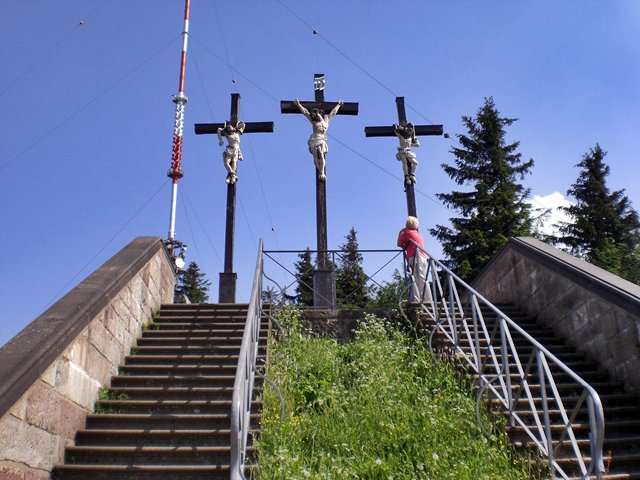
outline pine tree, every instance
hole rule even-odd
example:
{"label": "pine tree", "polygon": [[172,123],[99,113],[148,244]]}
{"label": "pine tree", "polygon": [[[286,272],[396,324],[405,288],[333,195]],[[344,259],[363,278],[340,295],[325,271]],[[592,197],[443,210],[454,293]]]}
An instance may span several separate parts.
{"label": "pine tree", "polygon": [[375,295],[370,302],[370,306],[376,308],[381,308],[385,307],[390,308],[397,308],[400,302],[407,299],[407,283],[406,279],[402,277],[399,271],[396,268],[393,272],[391,281],[382,282],[380,286],[375,288]]}
{"label": "pine tree", "polygon": [[295,263],[296,276],[297,280],[296,293],[295,300],[298,305],[309,306],[313,306],[314,301],[313,286],[313,278],[314,266],[312,262],[312,257],[309,247],[306,250],[298,255],[299,261]]}
{"label": "pine tree", "polygon": [[339,247],[343,252],[340,256],[336,272],[336,291],[337,301],[340,306],[354,306],[362,308],[366,305],[369,299],[368,294],[367,277],[362,267],[363,257],[358,251],[357,231],[352,227],[345,238],[347,242]]}
{"label": "pine tree", "polygon": [[205,274],[201,272],[198,263],[191,261],[186,271],[179,275],[178,286],[176,289],[176,295],[186,295],[189,299],[191,303],[205,303],[208,299],[208,292],[211,282],[205,279]]}
{"label": "pine tree", "polygon": [[610,193],[606,183],[611,168],[604,163],[605,153],[598,143],[594,148],[590,149],[576,166],[582,169],[576,181],[566,193],[576,200],[576,204],[568,207],[560,207],[573,218],[571,222],[564,222],[559,225],[560,234],[557,241],[569,247],[572,254],[580,256],[601,267],[624,276],[626,257],[633,255],[640,240],[640,221],[627,196],[620,190]]}
{"label": "pine tree", "polygon": [[520,142],[506,143],[506,128],[518,120],[500,116],[492,97],[486,99],[474,118],[463,116],[461,120],[468,131],[467,135],[460,134],[456,135],[461,148],[453,147],[450,152],[455,156],[455,165],[442,164],[444,170],[457,184],[472,187],[467,191],[455,191],[436,195],[444,204],[458,211],[461,217],[450,218],[451,227],[438,225],[430,232],[442,243],[448,266],[465,279],[472,280],[510,237],[530,234],[532,223],[529,204],[525,201],[530,191],[519,183],[534,165],[533,159],[523,162],[520,153],[516,152]]}

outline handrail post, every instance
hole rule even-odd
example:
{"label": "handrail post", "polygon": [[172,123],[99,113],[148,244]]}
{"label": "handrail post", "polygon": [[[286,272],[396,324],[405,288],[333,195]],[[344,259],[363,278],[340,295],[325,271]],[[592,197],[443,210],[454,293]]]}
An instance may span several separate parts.
{"label": "handrail post", "polygon": [[476,298],[474,294],[472,294],[471,299],[471,308],[473,325],[476,361],[477,370],[479,375],[481,375],[483,370],[484,365],[481,358],[480,349],[480,343],[478,325],[478,317],[476,309]]}
{"label": "handrail post", "polygon": [[543,409],[543,414],[546,438],[546,445],[549,464],[552,474],[555,473],[556,469],[554,465],[554,455],[552,441],[551,423],[549,413],[548,399],[546,389],[546,384],[542,359],[542,352],[538,350],[536,353],[538,368],[538,373]]}
{"label": "handrail post", "polygon": [[[593,465],[595,472],[596,478],[600,480],[606,471],[604,464],[602,452],[602,446],[604,434],[604,425],[602,428],[602,433],[598,427],[599,422],[594,400],[592,396],[588,396],[588,404],[589,420],[590,426],[592,426],[590,434],[590,448]],[[596,428],[592,428],[595,424]]]}
{"label": "handrail post", "polygon": [[[504,320],[501,316],[499,319],[500,336],[501,340],[501,350],[503,374],[505,378],[507,402],[510,412],[513,407],[513,396],[510,369],[510,363],[508,358],[509,352],[507,349],[507,343]],[[512,416],[509,417],[510,425],[514,426],[514,420]]]}
{"label": "handrail post", "polygon": [[453,325],[453,336],[456,347],[459,346],[458,323],[458,317],[457,310],[454,306],[453,283],[453,278],[449,275],[447,275],[448,291],[449,309],[452,313]]}

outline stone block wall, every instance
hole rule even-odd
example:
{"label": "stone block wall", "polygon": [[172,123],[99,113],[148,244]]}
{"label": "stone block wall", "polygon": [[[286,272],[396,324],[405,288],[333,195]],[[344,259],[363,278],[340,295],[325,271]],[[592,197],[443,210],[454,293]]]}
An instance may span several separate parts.
{"label": "stone block wall", "polygon": [[513,303],[543,324],[549,326],[570,344],[594,360],[611,375],[612,379],[623,382],[627,391],[640,394],[640,287],[617,276],[532,238],[517,238],[510,240],[473,283],[473,287],[494,303]]}
{"label": "stone block wall", "polygon": [[76,431],[84,426],[85,416],[93,411],[94,403],[140,335],[143,325],[149,321],[162,303],[172,303],[175,278],[170,260],[159,237],[138,237],[0,349],[0,480],[47,480],[53,466],[62,462],[65,446],[72,444]]}

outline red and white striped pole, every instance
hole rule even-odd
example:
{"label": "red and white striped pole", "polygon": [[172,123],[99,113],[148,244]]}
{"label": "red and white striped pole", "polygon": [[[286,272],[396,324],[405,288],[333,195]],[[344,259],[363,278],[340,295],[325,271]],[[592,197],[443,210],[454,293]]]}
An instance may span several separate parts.
{"label": "red and white striped pole", "polygon": [[184,26],[183,33],[183,40],[178,94],[173,96],[173,101],[176,105],[174,128],[172,159],[171,167],[167,174],[172,180],[171,211],[170,212],[170,224],[168,238],[170,241],[174,240],[175,228],[175,221],[178,180],[184,176],[181,166],[181,162],[185,106],[188,100],[184,93],[184,84],[186,61],[186,57],[188,38],[190,0],[185,0]]}

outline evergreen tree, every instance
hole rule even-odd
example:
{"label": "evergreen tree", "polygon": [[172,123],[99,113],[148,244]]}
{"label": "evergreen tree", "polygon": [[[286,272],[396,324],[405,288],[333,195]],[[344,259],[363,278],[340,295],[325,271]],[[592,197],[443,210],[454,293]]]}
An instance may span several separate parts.
{"label": "evergreen tree", "polygon": [[518,120],[500,116],[492,97],[486,99],[474,118],[463,116],[462,121],[469,133],[456,135],[461,148],[453,147],[450,152],[455,156],[455,165],[442,164],[444,171],[458,184],[472,187],[469,191],[455,191],[436,195],[444,204],[458,211],[461,217],[450,218],[451,227],[438,225],[430,231],[442,244],[448,265],[460,276],[469,280],[473,279],[505,242],[512,236],[530,235],[532,222],[529,205],[525,201],[530,191],[517,181],[522,180],[534,164],[533,159],[523,162],[520,153],[516,152],[520,142],[506,143],[506,128]]}
{"label": "evergreen tree", "polygon": [[336,295],[339,306],[354,306],[362,308],[366,305],[369,299],[368,294],[367,277],[362,267],[363,257],[358,251],[357,233],[353,226],[346,237],[346,243],[339,248],[343,251],[340,257],[336,271]]}
{"label": "evergreen tree", "polygon": [[564,222],[558,225],[560,234],[556,240],[569,247],[572,254],[580,256],[592,263],[625,277],[626,258],[634,254],[640,238],[640,221],[627,196],[620,190],[610,193],[605,181],[610,172],[610,168],[603,161],[606,154],[598,144],[582,157],[583,160],[575,166],[582,169],[576,181],[567,193],[576,200],[576,204],[568,207],[560,207],[573,218],[571,222]]}
{"label": "evergreen tree", "polygon": [[314,266],[312,262],[312,257],[309,247],[306,250],[298,255],[299,261],[295,263],[295,266],[297,282],[295,300],[298,305],[309,306],[313,306],[314,301],[313,286],[313,278]]}
{"label": "evergreen tree", "polygon": [[186,295],[189,299],[191,303],[205,303],[208,299],[208,292],[211,282],[205,279],[205,274],[201,272],[197,263],[192,261],[189,265],[186,271],[184,271],[179,275],[178,282],[178,286],[176,289],[176,295]]}
{"label": "evergreen tree", "polygon": [[388,307],[389,308],[397,308],[400,302],[407,299],[407,282],[401,275],[399,271],[395,269],[392,275],[392,280],[387,282],[382,282],[381,286],[377,287],[375,290],[375,295],[370,302],[370,306],[376,308]]}

